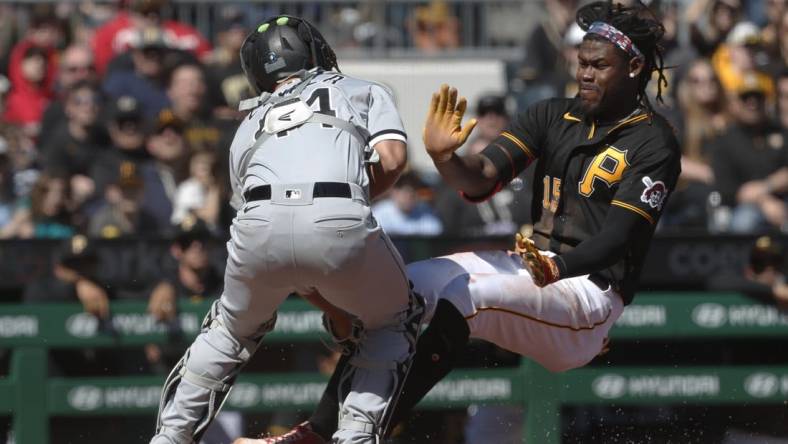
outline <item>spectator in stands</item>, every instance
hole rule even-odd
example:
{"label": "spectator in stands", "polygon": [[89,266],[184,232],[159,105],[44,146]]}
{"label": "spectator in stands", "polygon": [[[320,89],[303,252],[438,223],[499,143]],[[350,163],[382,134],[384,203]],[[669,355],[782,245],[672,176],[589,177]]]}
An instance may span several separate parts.
{"label": "spectator in stands", "polygon": [[214,117],[224,120],[233,120],[240,116],[238,106],[241,100],[251,97],[252,92],[240,65],[240,49],[244,40],[248,34],[247,18],[239,7],[226,7],[221,13],[218,27],[216,46],[207,61],[207,70],[208,98]]}
{"label": "spectator in stands", "polygon": [[0,133],[0,232],[1,234],[5,226],[11,222],[14,213],[16,209],[17,201],[13,187],[13,169],[10,159],[8,155],[9,147],[8,141]]}
{"label": "spectator in stands", "polygon": [[710,57],[725,40],[728,34],[739,20],[742,13],[741,0],[696,0],[688,5],[684,15],[685,21],[689,24],[691,44],[700,56]]}
{"label": "spectator in stands", "polygon": [[65,238],[73,235],[75,231],[73,225],[74,215],[72,210],[71,191],[69,179],[62,175],[42,175],[38,180],[31,191],[30,206],[33,229],[33,238]]}
{"label": "spectator in stands", "polygon": [[167,4],[168,0],[130,0],[128,9],[122,8],[114,18],[97,29],[92,41],[96,62],[96,67],[100,75],[104,75],[110,62],[116,55],[121,54],[129,48],[138,46],[139,31],[148,28],[155,28],[160,30],[170,47],[189,52],[200,58],[204,57],[211,51],[211,45],[196,29],[189,25],[173,20],[165,20],[162,16],[162,10]]}
{"label": "spectator in stands", "polygon": [[117,14],[120,3],[125,0],[104,3],[92,2],[62,2],[58,4],[58,10],[62,16],[68,17],[69,35],[71,44],[84,45],[88,47],[92,58],[93,50],[92,42],[96,32],[99,27],[108,22]]}
{"label": "spectator in stands", "polygon": [[69,88],[64,97],[66,121],[58,127],[51,130],[53,134],[48,144],[41,147],[42,160],[45,170],[70,177],[73,203],[77,208],[93,196],[95,189],[94,181],[90,176],[94,162],[106,147],[107,137],[98,124],[101,98],[100,92],[95,85],[87,81],[81,81]]}
{"label": "spectator in stands", "polygon": [[161,30],[157,28],[147,28],[140,31],[138,38],[134,43],[131,55],[133,69],[129,71],[120,69],[108,73],[103,85],[106,92],[110,97],[115,98],[126,96],[134,97],[140,105],[144,116],[149,119],[153,119],[160,111],[169,105],[169,99],[166,95],[164,57],[168,47]]}
{"label": "spectator in stands", "polygon": [[708,59],[698,59],[691,64],[686,74],[680,81],[678,87],[678,101],[683,119],[678,124],[679,129],[686,160],[682,162],[682,178],[707,183],[712,183],[713,175],[708,163],[696,164],[703,156],[704,145],[721,133],[728,127],[727,100],[721,85]]}
{"label": "spectator in stands", "polygon": [[48,102],[52,97],[56,74],[57,58],[55,46],[60,39],[59,24],[50,5],[37,5],[32,8],[29,26],[24,32],[23,38],[13,47],[8,61],[9,77],[12,87],[8,97],[4,118],[8,122],[23,126],[27,135],[34,136],[38,134],[42,114]]}
{"label": "spectator in stands", "polygon": [[172,216],[172,223],[179,224],[190,216],[197,217],[213,230],[217,229],[218,225],[222,194],[216,171],[217,161],[215,151],[204,150],[193,153],[189,162],[189,169],[190,177],[179,185],[176,194]]}
{"label": "spectator in stands", "polygon": [[83,235],[75,235],[64,240],[56,252],[51,276],[41,279],[36,279],[26,286],[23,300],[28,303],[53,302],[72,302],[79,301],[85,311],[101,318],[107,318],[109,314],[109,293],[97,279],[98,258],[95,249],[89,239]]}
{"label": "spectator in stands", "polygon": [[6,225],[0,237],[5,238],[41,238],[56,239],[69,237],[74,234],[73,215],[71,210],[69,182],[67,177],[43,174],[39,176],[31,191],[29,201],[20,205],[15,212],[10,223]]}
{"label": "spectator in stands", "polygon": [[434,53],[450,49],[456,49],[460,46],[459,27],[459,22],[450,10],[449,6],[445,0],[431,0],[428,5],[416,7],[414,16],[409,25],[412,38],[416,48],[428,53]]}
{"label": "spectator in stands", "polygon": [[[575,76],[577,68],[577,54],[585,32],[574,22],[566,31],[562,39],[562,43],[558,52],[559,59],[545,67],[546,71],[535,72],[536,67],[532,65],[533,59],[526,59],[526,65],[521,69],[521,73],[529,83],[518,99],[518,105],[524,107],[541,100],[556,97],[575,97],[579,90]],[[538,28],[535,33],[540,34]]]}
{"label": "spectator in stands", "polygon": [[401,176],[397,183],[391,188],[386,197],[374,204],[372,210],[376,218],[385,231],[392,235],[412,235],[433,236],[441,234],[443,228],[440,220],[431,206],[421,195],[432,191],[422,182],[414,172],[407,172]]}
{"label": "spectator in stands", "polygon": [[186,141],[192,150],[216,150],[221,136],[220,130],[211,120],[210,110],[205,107],[206,89],[205,76],[201,65],[194,63],[185,63],[175,67],[170,74],[166,93],[169,99],[171,112],[179,119],[186,124],[185,133]]}
{"label": "spectator in stands", "polygon": [[705,227],[707,197],[714,188],[714,174],[711,164],[710,142],[722,134],[728,128],[727,99],[708,59],[700,58],[693,62],[679,82],[677,89],[679,112],[675,124],[678,130],[682,148],[682,169],[678,185],[668,205],[664,225]]}
{"label": "spectator in stands", "polygon": [[6,122],[21,126],[29,136],[34,137],[40,132],[40,122],[43,112],[53,95],[52,88],[54,80],[55,66],[55,50],[40,47],[28,42],[26,46],[18,44],[12,53],[9,71],[11,89],[6,100],[6,107],[3,117]]}
{"label": "spectator in stands", "polygon": [[787,0],[765,0],[767,21],[761,32],[761,38],[766,50],[770,57],[776,58],[780,58],[780,46],[779,42],[780,38],[781,22],[786,11]]}
{"label": "spectator in stands", "polygon": [[788,130],[788,67],[778,74],[776,78],[777,104],[777,116],[779,119],[779,124],[784,130]]}
{"label": "spectator in stands", "polygon": [[[529,200],[522,199],[523,194],[508,186],[487,201],[476,204],[471,203],[462,198],[452,187],[442,187],[437,190],[436,209],[442,221],[444,234],[456,236],[478,236],[508,234],[518,230],[520,226],[528,220],[530,209]],[[466,146],[464,153],[479,153],[504,130],[509,123],[509,119],[504,96],[488,95],[480,98],[476,106],[477,125],[474,133],[474,137]],[[514,186],[522,186],[523,177],[516,181]]]}
{"label": "spectator in stands", "polygon": [[470,152],[480,152],[504,130],[509,122],[509,114],[506,108],[506,97],[499,95],[484,95],[478,101],[476,107],[476,115],[477,121],[476,130],[473,137],[468,143],[465,149]]}
{"label": "spectator in stands", "polygon": [[31,190],[39,175],[39,170],[35,167],[36,155],[36,151],[33,142],[17,127],[0,122],[0,136],[5,141],[6,151],[6,155],[9,160],[12,178],[13,193],[16,198],[27,198]]}
{"label": "spectator in stands", "polygon": [[750,253],[749,265],[745,272],[745,278],[756,285],[761,285],[771,297],[771,301],[784,309],[788,309],[788,283],[786,283],[786,266],[784,250],[779,240],[768,236],[762,236],[756,240]]}
{"label": "spectator in stands", "polygon": [[145,150],[146,132],[144,117],[139,102],[131,96],[123,96],[116,99],[110,104],[109,115],[109,121],[107,127],[110,136],[111,146],[103,151],[98,157],[92,167],[91,176],[95,182],[96,193],[103,195],[105,187],[116,180],[119,171],[119,167],[122,162],[127,161],[139,164],[149,159],[151,155]]}
{"label": "spectator in stands", "polygon": [[[208,245],[212,239],[211,231],[203,221],[193,216],[187,216],[176,226],[174,239],[170,247],[170,253],[175,262],[174,266],[165,267],[164,275],[152,290],[149,301],[148,310],[159,321],[170,321],[175,319],[178,301],[191,300],[214,299],[221,294],[223,282],[222,276],[212,265],[209,260]],[[180,351],[177,356],[181,355]]]}
{"label": "spectator in stands", "polygon": [[725,91],[734,94],[738,91],[746,76],[750,82],[753,78],[761,84],[768,100],[774,100],[774,87],[772,79],[766,73],[762,72],[756,62],[756,53],[761,47],[761,38],[759,28],[751,22],[740,22],[728,34],[724,44],[720,45],[713,55],[711,60],[716,72]]}
{"label": "spectator in stands", "polygon": [[545,16],[531,33],[526,40],[524,63],[518,75],[528,82],[548,80],[551,73],[560,72],[564,68],[561,53],[564,46],[564,38],[574,20],[574,15],[578,5],[578,0],[546,0],[544,4],[545,8]]}
{"label": "spectator in stands", "polygon": [[108,186],[105,191],[105,202],[92,217],[89,223],[88,232],[90,236],[110,239],[125,236],[153,236],[161,234],[155,218],[142,207],[142,201],[144,194],[144,183],[138,172],[138,165],[129,161],[125,161],[120,164],[119,174],[115,182]]}
{"label": "spectator in stands", "polygon": [[[115,295],[99,278],[98,270],[99,258],[91,241],[83,235],[75,235],[64,240],[54,253],[51,274],[32,280],[26,285],[23,297],[24,303],[80,303],[85,312],[98,318],[99,331],[111,332],[110,313],[110,299]],[[94,349],[84,347],[73,350],[50,350],[49,355],[49,371],[51,375],[78,376],[90,376],[118,374],[116,363],[127,355],[136,353],[129,350]]]}
{"label": "spectator in stands", "polygon": [[187,174],[188,161],[190,150],[184,138],[185,124],[170,111],[166,109],[161,111],[158,117],[151,127],[146,144],[147,150],[153,159],[141,163],[140,174],[144,183],[144,195],[142,205],[145,210],[155,217],[158,227],[164,227],[170,224],[178,184],[182,182]]}
{"label": "spectator in stands", "polygon": [[56,90],[63,92],[68,90],[72,86],[79,82],[88,81],[94,82],[98,79],[95,71],[93,55],[90,48],[86,46],[78,44],[73,44],[66,47],[61,53],[59,62],[57,75]]}
{"label": "spectator in stands", "polygon": [[46,145],[54,134],[53,130],[66,120],[64,105],[66,93],[75,85],[82,82],[96,82],[97,79],[93,65],[93,57],[88,47],[81,45],[70,45],[61,54],[58,66],[57,82],[55,86],[56,94],[55,100],[49,103],[43,115],[41,124],[46,130],[40,133],[38,140],[40,146]]}
{"label": "spectator in stands", "polygon": [[748,264],[741,275],[729,273],[711,278],[707,284],[708,290],[715,291],[740,292],[763,303],[770,304],[776,304],[783,309],[788,309],[788,285],[786,281],[786,265],[784,251],[779,239],[768,236],[761,236],[755,242],[750,250]]}
{"label": "spectator in stands", "polygon": [[[175,235],[169,249],[171,260],[162,264],[164,269],[163,275],[153,287],[148,300],[148,311],[157,321],[169,324],[174,328],[179,328],[176,322],[179,302],[189,301],[196,302],[206,299],[215,299],[221,295],[223,284],[223,277],[209,261],[208,246],[212,239],[210,230],[202,221],[190,216],[181,221],[175,229]],[[160,373],[166,374],[182,355],[184,347],[189,345],[178,342],[161,346],[153,344],[146,345],[145,351],[149,364]]]}
{"label": "spectator in stands", "polygon": [[567,30],[564,36],[562,49],[561,52],[563,63],[560,64],[560,70],[554,73],[555,80],[553,80],[556,90],[556,95],[560,97],[575,97],[579,91],[579,87],[575,78],[575,74],[578,66],[578,57],[579,48],[585,32],[574,22]]}
{"label": "spectator in stands", "polygon": [[783,196],[788,192],[788,151],[784,134],[779,127],[769,121],[766,111],[766,92],[762,83],[753,77],[742,84],[732,102],[733,124],[710,144],[715,184],[722,196],[724,204],[733,207],[730,230],[743,233],[768,228],[785,228],[788,214]]}

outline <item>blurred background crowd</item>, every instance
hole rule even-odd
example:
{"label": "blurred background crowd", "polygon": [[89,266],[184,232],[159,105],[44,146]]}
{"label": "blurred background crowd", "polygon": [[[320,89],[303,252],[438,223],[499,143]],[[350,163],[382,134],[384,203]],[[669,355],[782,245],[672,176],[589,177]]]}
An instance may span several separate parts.
{"label": "blurred background crowd", "polygon": [[[77,233],[104,238],[169,235],[187,213],[200,218],[216,236],[224,235],[232,213],[227,206],[226,152],[238,119],[237,103],[250,94],[238,64],[238,50],[247,32],[259,20],[287,8],[267,2],[213,5],[155,0],[126,0],[118,2],[36,2],[27,5],[0,2],[0,238],[65,238]],[[683,174],[659,229],[746,233],[787,230],[788,153],[784,138],[788,120],[788,10],[784,0],[653,0],[649,6],[663,18],[670,88],[658,110],[671,120],[684,149]],[[341,60],[368,53],[382,56],[400,53],[423,58],[462,54],[489,47],[505,56],[507,77],[503,89],[480,96],[473,110],[481,123],[467,150],[480,150],[519,111],[543,97],[575,95],[576,50],[583,34],[573,20],[578,0],[498,3],[394,2],[379,8],[367,2],[295,2],[286,7],[315,21],[339,52]],[[465,204],[420,166],[412,171],[378,207],[379,220],[391,235],[478,235],[508,233],[529,222],[530,199],[518,191],[531,179],[527,174],[489,202],[476,206]],[[514,11],[521,15],[522,21],[501,20]],[[500,19],[504,30],[491,26]]]}
{"label": "blurred background crowd", "polygon": [[[178,299],[216,296],[221,292],[222,244],[234,212],[228,205],[227,151],[240,118],[237,105],[250,94],[237,58],[244,37],[264,18],[284,12],[314,21],[338,53],[340,62],[376,59],[431,60],[493,56],[503,62],[505,77],[501,89],[477,96],[470,110],[480,123],[463,151],[481,151],[519,111],[542,98],[576,95],[575,54],[584,34],[573,21],[580,0],[408,1],[286,1],[220,2],[149,0],[0,2],[0,240],[46,239],[57,245],[45,276],[0,297],[1,302],[80,301],[87,311],[105,319],[110,314],[110,300],[128,298],[148,301],[150,313],[165,323],[175,319]],[[647,4],[664,22],[668,89],[656,109],[671,121],[683,149],[682,176],[658,229],[662,233],[730,233],[760,235],[788,232],[788,0],[653,0]],[[373,210],[389,235],[466,239],[507,236],[530,223],[532,171],[527,171],[488,201],[474,206],[440,183],[429,168],[415,164]],[[96,241],[141,238],[166,243],[154,256],[133,252],[134,276],[117,279],[95,271],[103,266],[93,247]],[[755,266],[746,277],[785,304],[788,297],[782,276],[784,260],[779,246],[767,237],[752,248]],[[125,370],[165,372],[182,351],[176,344],[171,352],[152,345]],[[106,373],[106,359],[88,352],[79,366],[70,354],[56,371],[84,373],[93,361],[96,374]],[[494,442],[481,421],[464,435],[488,437],[474,442]],[[424,113],[423,109],[401,109],[403,113]],[[727,282],[737,289],[746,284]],[[420,135],[411,130],[412,143]]]}

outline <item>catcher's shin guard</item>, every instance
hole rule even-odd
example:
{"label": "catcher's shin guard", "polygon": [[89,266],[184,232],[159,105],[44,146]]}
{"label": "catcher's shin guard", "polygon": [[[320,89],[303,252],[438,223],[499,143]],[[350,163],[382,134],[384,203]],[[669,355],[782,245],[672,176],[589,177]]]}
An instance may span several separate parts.
{"label": "catcher's shin guard", "polygon": [[[160,401],[155,435],[151,444],[182,444],[198,442],[210,423],[220,410],[237,376],[259,346],[265,334],[273,329],[276,321],[275,315],[261,326],[253,338],[235,338],[222,323],[220,313],[222,303],[218,299],[212,305],[202,324],[201,333],[170,373],[163,387]],[[176,393],[183,391],[185,401],[176,405]]]}
{"label": "catcher's shin guard", "polygon": [[[438,303],[433,317],[425,331],[419,336],[416,354],[405,385],[393,411],[391,425],[388,429],[389,433],[431,389],[452,370],[466,349],[470,333],[467,322],[459,311],[451,302],[441,299]],[[337,418],[339,414],[338,389],[341,376],[349,364],[348,356],[342,356],[316,409],[308,421],[314,431],[328,441],[337,428]]]}
{"label": "catcher's shin guard", "polygon": [[[416,344],[425,313],[425,303],[423,298],[411,290],[408,308],[401,313],[397,324],[384,328],[366,331],[346,366],[339,383],[339,397],[342,401],[338,424],[338,442],[380,442],[388,433],[393,413],[411,367],[416,350]],[[381,397],[373,400],[369,397],[370,393]],[[388,359],[387,354],[392,352],[398,355]]]}
{"label": "catcher's shin guard", "polygon": [[403,389],[398,403],[395,407],[392,419],[392,427],[404,419],[413,407],[415,407],[428,392],[453,369],[465,351],[469,340],[470,330],[467,322],[463,316],[451,302],[441,299],[438,303],[433,317],[425,331],[419,336],[417,351],[409,375],[407,383]]}

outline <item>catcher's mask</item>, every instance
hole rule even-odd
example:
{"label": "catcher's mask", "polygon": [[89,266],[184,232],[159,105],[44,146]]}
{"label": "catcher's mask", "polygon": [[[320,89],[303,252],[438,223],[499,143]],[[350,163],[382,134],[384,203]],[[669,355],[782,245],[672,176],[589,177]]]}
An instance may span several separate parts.
{"label": "catcher's mask", "polygon": [[241,66],[256,94],[273,91],[277,82],[291,76],[299,71],[319,67],[330,70],[338,67],[335,53],[317,29],[304,19],[286,15],[282,15],[266,20],[247,36],[240,50]]}

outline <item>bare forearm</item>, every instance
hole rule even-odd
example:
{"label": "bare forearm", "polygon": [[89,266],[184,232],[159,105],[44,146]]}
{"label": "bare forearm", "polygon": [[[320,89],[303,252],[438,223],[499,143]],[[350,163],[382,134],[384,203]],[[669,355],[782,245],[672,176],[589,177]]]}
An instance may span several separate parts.
{"label": "bare forearm", "polygon": [[369,166],[370,182],[370,194],[373,199],[383,193],[396,182],[402,172],[405,168],[407,163],[407,147],[405,143],[397,140],[384,140],[377,143],[373,148],[378,153],[379,161]]}
{"label": "bare forearm", "polygon": [[444,162],[434,162],[438,171],[446,183],[469,196],[481,196],[487,194],[496,186],[498,181],[497,172],[492,163],[484,156],[477,154],[462,156],[454,154],[450,159]]}
{"label": "bare forearm", "polygon": [[369,171],[370,173],[370,196],[373,200],[382,194],[396,182],[405,166],[396,166],[387,168],[383,163],[375,163],[370,165]]}

